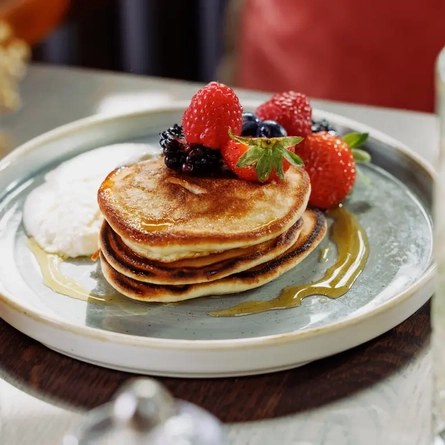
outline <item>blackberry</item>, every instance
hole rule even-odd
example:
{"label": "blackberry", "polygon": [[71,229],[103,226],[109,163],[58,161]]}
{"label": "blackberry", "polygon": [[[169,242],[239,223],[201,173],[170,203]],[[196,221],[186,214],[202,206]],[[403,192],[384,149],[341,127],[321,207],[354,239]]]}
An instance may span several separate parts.
{"label": "blackberry", "polygon": [[323,120],[317,120],[319,121],[312,120],[312,132],[315,133],[319,132],[326,131],[334,135],[338,135],[338,132],[336,128],[330,122],[325,119],[321,119]]}
{"label": "blackberry", "polygon": [[164,131],[160,133],[160,144],[163,149],[170,143],[175,140],[179,138],[179,139],[183,139],[185,138],[182,127],[177,124],[175,124],[171,127]]}
{"label": "blackberry", "polygon": [[175,124],[174,126],[160,133],[160,144],[163,149],[164,157],[164,162],[167,167],[173,170],[183,173],[196,176],[209,175],[220,173],[223,165],[223,161],[220,151],[211,149],[199,144],[189,144],[186,140],[181,126]]}

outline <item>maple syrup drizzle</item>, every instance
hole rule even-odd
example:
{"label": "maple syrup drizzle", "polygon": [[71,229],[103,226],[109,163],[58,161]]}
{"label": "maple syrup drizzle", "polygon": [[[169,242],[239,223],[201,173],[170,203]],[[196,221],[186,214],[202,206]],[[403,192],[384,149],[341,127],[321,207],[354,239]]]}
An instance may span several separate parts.
{"label": "maple syrup drizzle", "polygon": [[124,297],[119,295],[100,295],[90,292],[74,280],[66,275],[61,270],[61,266],[64,261],[64,259],[58,255],[49,253],[43,250],[34,239],[30,238],[28,244],[30,249],[37,261],[43,277],[43,284],[55,292],[59,294],[79,300],[97,304],[114,305],[119,306],[123,308],[130,305],[131,301]]}
{"label": "maple syrup drizzle", "polygon": [[330,247],[329,246],[325,246],[320,249],[319,258],[319,263],[324,263],[328,261],[331,251]]}
{"label": "maple syrup drizzle", "polygon": [[[209,312],[210,316],[221,317],[249,315],[274,310],[290,308],[299,306],[304,298],[311,296],[319,295],[334,299],[343,296],[353,285],[365,266],[369,255],[369,247],[366,232],[357,221],[356,217],[343,207],[328,211],[327,216],[333,219],[330,231],[330,240],[337,245],[337,260],[326,272],[320,280],[307,284],[285,288],[279,296],[267,301],[249,301],[224,310]],[[61,266],[64,260],[60,256],[46,252],[33,239],[29,239],[29,247],[38,262],[42,273],[44,285],[57,293],[77,299],[98,304],[111,304],[121,306],[125,306],[128,301],[125,297],[92,294],[78,283],[64,274],[61,270]],[[320,253],[319,262],[326,262],[331,250],[329,247],[324,247]]]}
{"label": "maple syrup drizzle", "polygon": [[268,311],[291,308],[299,306],[304,298],[317,295],[323,296],[334,299],[344,296],[353,285],[365,266],[369,255],[369,247],[366,232],[357,220],[357,218],[343,207],[328,211],[327,216],[333,219],[330,231],[330,240],[337,245],[337,261],[326,272],[322,278],[311,283],[286,288],[275,298],[265,301],[248,301],[224,310],[209,312],[209,316],[221,317],[249,315]]}
{"label": "maple syrup drizzle", "polygon": [[174,223],[166,220],[160,220],[158,221],[142,221],[139,223],[141,228],[145,231],[148,232],[152,232],[165,230],[171,227]]}

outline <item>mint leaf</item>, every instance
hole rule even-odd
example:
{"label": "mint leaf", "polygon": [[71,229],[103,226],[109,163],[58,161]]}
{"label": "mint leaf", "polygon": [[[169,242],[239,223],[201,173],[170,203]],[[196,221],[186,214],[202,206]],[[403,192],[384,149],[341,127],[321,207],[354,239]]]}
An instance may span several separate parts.
{"label": "mint leaf", "polygon": [[353,148],[352,151],[353,157],[355,161],[355,162],[366,163],[370,162],[371,161],[371,157],[370,154],[363,150],[357,148]]}
{"label": "mint leaf", "polygon": [[368,138],[369,134],[370,133],[360,133],[354,132],[343,136],[342,138],[347,144],[351,149],[354,148],[358,147],[364,144]]}

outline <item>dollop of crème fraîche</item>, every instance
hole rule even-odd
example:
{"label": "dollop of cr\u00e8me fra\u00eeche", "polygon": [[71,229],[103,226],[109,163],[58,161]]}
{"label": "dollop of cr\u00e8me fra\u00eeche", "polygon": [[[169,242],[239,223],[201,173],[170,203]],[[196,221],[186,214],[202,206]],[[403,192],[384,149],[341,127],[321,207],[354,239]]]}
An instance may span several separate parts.
{"label": "dollop of cr\u00e8me fra\u00eeche", "polygon": [[149,144],[137,143],[125,143],[101,147],[85,153],[63,163],[55,169],[46,174],[43,183],[31,191],[24,204],[23,221],[28,236],[32,237],[43,250],[49,253],[54,253],[64,257],[73,258],[84,256],[91,256],[99,248],[98,237],[103,218],[97,204],[97,191],[105,178],[111,171],[120,166],[130,164],[159,155],[159,149]]}

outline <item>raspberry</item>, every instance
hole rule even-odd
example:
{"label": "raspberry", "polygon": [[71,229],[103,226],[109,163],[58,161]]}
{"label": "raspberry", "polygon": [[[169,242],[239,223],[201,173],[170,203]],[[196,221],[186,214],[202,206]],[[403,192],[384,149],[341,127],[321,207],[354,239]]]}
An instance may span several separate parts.
{"label": "raspberry", "polygon": [[262,120],[273,120],[281,124],[290,136],[306,136],[312,133],[311,127],[312,125],[312,109],[308,99],[304,94],[291,91],[287,92],[275,94],[271,99],[258,107],[255,113]]}
{"label": "raspberry", "polygon": [[192,98],[190,105],[186,110],[183,116],[182,121],[183,130],[188,143],[200,144],[213,149],[218,149],[224,145],[230,138],[227,131],[231,129],[234,134],[239,135],[241,132],[243,120],[242,115],[242,108],[238,98],[233,90],[225,85],[217,82],[212,82],[198,91]]}

